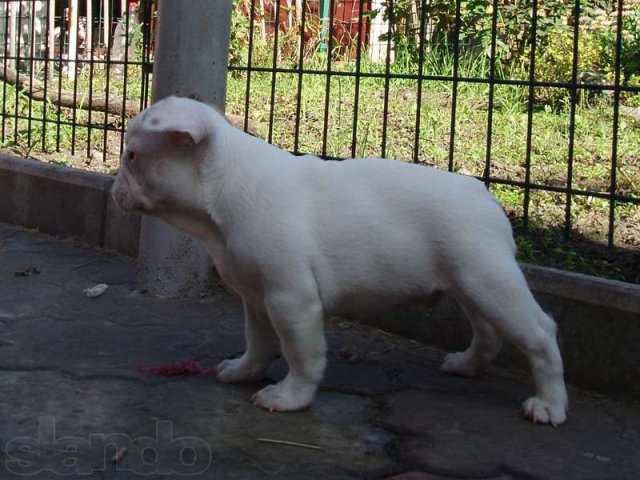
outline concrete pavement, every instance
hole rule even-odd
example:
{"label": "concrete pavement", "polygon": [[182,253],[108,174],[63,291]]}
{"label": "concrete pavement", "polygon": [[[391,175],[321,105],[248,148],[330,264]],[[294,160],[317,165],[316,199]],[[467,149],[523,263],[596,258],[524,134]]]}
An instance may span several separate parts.
{"label": "concrete pavement", "polygon": [[[475,380],[444,376],[438,370],[444,351],[372,328],[339,319],[327,324],[330,351],[328,373],[312,409],[292,414],[273,414],[254,408],[248,400],[259,385],[218,385],[210,375],[164,377],[149,375],[148,368],[189,359],[207,369],[224,358],[239,354],[243,349],[242,316],[238,300],[222,291],[200,300],[157,300],[134,291],[134,260],[70,241],[62,241],[4,223],[0,226],[0,479],[29,477],[47,479],[66,474],[71,478],[166,478],[237,479],[272,478],[303,479],[395,478],[404,480],[487,478],[491,479],[634,480],[640,477],[640,407],[570,390],[571,410],[567,424],[558,429],[528,424],[517,410],[533,388],[526,372],[499,370]],[[89,299],[82,290],[99,283],[108,284],[108,290],[99,298]],[[281,360],[270,369],[270,380],[278,380],[287,372]]]}

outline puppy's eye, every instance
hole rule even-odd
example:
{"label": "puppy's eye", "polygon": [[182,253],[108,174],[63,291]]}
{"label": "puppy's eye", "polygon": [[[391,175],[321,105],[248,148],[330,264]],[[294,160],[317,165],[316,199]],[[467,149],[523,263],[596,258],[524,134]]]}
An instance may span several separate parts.
{"label": "puppy's eye", "polygon": [[128,167],[134,167],[136,162],[135,161],[135,152],[129,150],[125,155],[125,162]]}

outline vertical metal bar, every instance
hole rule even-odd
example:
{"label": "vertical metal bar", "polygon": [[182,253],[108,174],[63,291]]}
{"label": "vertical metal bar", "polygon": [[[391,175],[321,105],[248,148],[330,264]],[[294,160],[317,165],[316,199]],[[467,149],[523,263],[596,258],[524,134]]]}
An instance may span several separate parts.
{"label": "vertical metal bar", "polygon": [[153,5],[151,0],[143,0],[144,10],[143,19],[144,17],[143,34],[143,51],[142,56],[143,62],[141,80],[142,83],[141,88],[140,109],[142,110],[147,104],[149,93],[150,77],[151,53],[152,45],[151,34],[153,10]]}
{"label": "vertical metal bar", "polygon": [[322,149],[322,155],[327,156],[327,146],[329,123],[330,91],[331,87],[332,69],[333,43],[333,34],[334,14],[335,4],[334,0],[329,0],[329,33],[327,55],[327,66],[325,92],[324,113],[323,126]]}
{"label": "vertical metal bar", "polygon": [[[56,0],[47,0],[48,10],[48,32],[47,36],[48,40],[48,44],[49,60],[54,60],[55,60],[55,8]],[[53,77],[54,73],[55,61],[52,63],[54,64],[49,63],[49,67],[52,69],[47,68],[46,75]]]}
{"label": "vertical metal bar", "polygon": [[65,39],[67,27],[67,19],[64,13],[64,8],[63,13],[60,18],[60,26],[59,43],[60,41],[58,56],[58,64],[59,66],[57,92],[58,96],[56,117],[56,152],[60,152],[61,128],[61,118],[62,112],[60,102],[62,94],[62,82],[64,66],[64,61]]}
{"label": "vertical metal bar", "polygon": [[[54,20],[56,19],[50,17],[51,15],[55,16],[55,8],[51,8],[51,4],[55,4],[55,0],[46,0],[47,19],[46,24],[46,31],[45,35],[46,41],[45,49],[44,70],[45,73],[43,81],[43,87],[45,92],[48,92],[48,84],[51,73],[51,57],[53,53],[54,46],[52,30],[54,26]],[[43,101],[43,108],[42,137],[41,149],[46,152],[47,146],[46,137],[48,120],[47,116],[48,108],[48,101]]]}
{"label": "vertical metal bar", "polygon": [[278,52],[279,31],[280,27],[279,23],[281,0],[275,0],[276,2],[275,10],[274,33],[274,39],[272,63],[271,93],[270,98],[269,130],[268,131],[268,142],[272,144],[273,138],[273,127],[275,108],[275,95],[276,87]]}
{"label": "vertical metal bar", "polygon": [[[78,0],[69,0],[69,8],[68,12],[69,18],[69,40],[68,59],[69,63],[68,76],[68,80],[75,83],[77,70],[76,67],[78,40]],[[74,68],[70,68],[72,64]]]}
{"label": "vertical metal bar", "polygon": [[[329,40],[327,42],[327,34],[332,25],[332,21],[328,18],[333,15],[333,0],[320,0],[321,20],[321,29],[320,36],[321,40],[319,48],[320,51],[323,52],[327,51],[327,46],[331,41],[331,36],[329,36]],[[327,28],[327,20],[329,20],[329,28]],[[331,51],[331,47],[329,45],[329,51]]]}
{"label": "vertical metal bar", "polygon": [[[11,8],[11,3],[6,4],[5,31],[4,45],[3,66],[5,73],[9,66],[8,62],[9,50],[9,43],[11,42],[9,24]],[[5,81],[2,86],[3,91],[2,110],[2,126],[1,138],[4,143],[6,137],[6,123],[8,115],[7,108],[7,82]]]}
{"label": "vertical metal bar", "polygon": [[251,92],[251,83],[253,60],[254,36],[254,30],[256,10],[256,0],[251,0],[249,27],[248,53],[247,64],[247,74],[245,95],[244,116],[244,125],[243,127],[244,131],[248,131],[249,117],[250,98]]}
{"label": "vertical metal bar", "polygon": [[485,163],[483,175],[484,181],[487,187],[489,186],[489,180],[491,172],[491,160],[493,125],[493,115],[494,101],[495,81],[497,34],[497,17],[499,5],[497,0],[493,0],[492,20],[491,29],[490,64],[489,79],[488,113],[487,118],[487,129],[486,150]]}
{"label": "vertical metal bar", "polygon": [[458,85],[459,81],[459,63],[460,47],[459,43],[460,39],[461,17],[461,0],[456,0],[455,15],[454,50],[453,76],[452,95],[452,100],[450,130],[448,171],[453,171],[455,146],[456,122]]}
{"label": "vertical metal bar", "polygon": [[140,82],[141,80],[140,89],[140,101],[141,107],[146,94],[145,82],[147,65],[147,51],[148,47],[147,36],[147,32],[150,27],[148,20],[148,11],[149,7],[148,0],[141,0],[138,5],[139,5],[138,15],[140,23],[141,33],[142,33],[140,59]]}
{"label": "vertical metal bar", "polygon": [[[157,29],[157,22],[156,17],[158,13],[157,7],[157,3],[154,3],[153,0],[149,0],[147,34],[148,40],[147,44],[148,48],[147,53],[147,66],[146,70],[147,74],[146,80],[147,90],[147,95],[145,98],[145,102],[144,106],[146,107],[151,100],[151,93],[153,65],[155,60],[156,52],[156,35],[152,35]],[[153,57],[151,56],[153,51]]]}
{"label": "vertical metal bar", "polygon": [[615,216],[617,181],[618,144],[619,126],[620,95],[621,93],[620,85],[621,61],[623,18],[623,0],[617,0],[616,39],[615,65],[614,80],[614,102],[612,142],[610,178],[610,187],[608,230],[607,242],[610,249],[614,244],[615,222]]}
{"label": "vertical metal bar", "polygon": [[297,83],[296,106],[295,124],[294,143],[293,151],[297,153],[299,149],[300,117],[301,113],[302,97],[303,72],[304,60],[305,38],[306,18],[307,14],[306,7],[307,1],[302,1],[296,4],[296,8],[301,5],[302,9],[302,13],[296,12],[296,16],[300,19],[300,35]]}
{"label": "vertical metal bar", "polygon": [[124,148],[124,139],[126,114],[127,94],[129,63],[129,53],[131,17],[133,11],[131,8],[127,7],[125,22],[125,40],[124,64],[122,65],[123,73],[122,111],[120,117],[120,135],[119,156],[121,156]]}
{"label": "vertical metal bar", "polygon": [[413,163],[418,163],[419,159],[420,139],[421,113],[423,73],[424,61],[425,35],[426,9],[426,0],[422,0],[421,3],[420,22],[419,33],[419,45],[418,68],[417,91],[417,97],[415,131],[413,158]]}
{"label": "vertical metal bar", "polygon": [[[86,48],[89,47],[89,84],[88,101],[87,124],[87,157],[91,157],[92,145],[92,139],[91,135],[92,131],[93,108],[94,73],[95,65],[94,51],[92,42],[87,32],[87,36],[85,42],[85,57],[86,55]],[[92,30],[93,24],[93,17],[87,11],[87,31]],[[88,0],[88,5],[92,1]]]}
{"label": "vertical metal bar", "polygon": [[389,106],[390,72],[391,56],[392,46],[391,39],[393,31],[394,17],[394,0],[388,0],[387,8],[388,10],[387,46],[385,64],[384,89],[383,112],[382,138],[381,149],[381,157],[385,159],[387,152],[387,125]]}
{"label": "vertical metal bar", "polygon": [[29,29],[30,27],[29,50],[30,50],[28,62],[29,66],[29,83],[28,106],[28,116],[27,148],[30,150],[32,143],[33,98],[33,89],[34,75],[35,59],[36,25],[35,21],[36,17],[36,3],[35,1],[31,3]]}
{"label": "vertical metal bar", "polygon": [[574,32],[573,45],[573,58],[571,84],[571,101],[569,125],[569,138],[567,162],[567,179],[565,209],[564,234],[565,240],[569,238],[571,227],[572,193],[572,187],[574,156],[575,130],[575,124],[576,108],[578,100],[578,93],[577,82],[579,54],[578,48],[580,16],[580,0],[575,0],[573,15],[574,23],[573,34]]}
{"label": "vertical metal bar", "polygon": [[[16,27],[16,6],[15,2],[11,1],[8,4],[8,16],[10,20],[8,28],[9,46],[9,56],[11,60],[11,64],[10,67],[17,71],[16,48],[16,42],[18,42],[19,32],[20,31],[19,27]],[[21,8],[21,2],[18,6],[18,9]]]}
{"label": "vertical metal bar", "polygon": [[108,53],[110,42],[110,32],[111,28],[110,15],[110,0],[103,0],[102,4],[103,12],[103,45]]}
{"label": "vertical metal bar", "polygon": [[85,57],[87,57],[87,47],[92,51],[93,41],[93,0],[86,0],[86,10],[85,14],[86,22],[85,52]]}
{"label": "vertical metal bar", "polygon": [[[107,40],[105,44],[105,58],[106,62],[104,66],[105,70],[105,105],[109,104],[111,81],[111,69],[112,65],[111,60],[110,38],[111,34],[111,26],[109,21],[108,27],[106,23],[111,17],[111,8],[115,13],[115,6],[112,1],[105,0],[105,37]],[[102,148],[103,160],[107,158],[109,124],[108,112],[105,112],[103,118],[103,144]],[[114,13],[114,19],[116,17]]]}
{"label": "vertical metal bar", "polygon": [[[357,157],[357,136],[358,126],[359,108],[360,92],[361,70],[362,45],[364,40],[363,32],[364,4],[365,0],[359,0],[358,23],[358,42],[356,48],[355,86],[354,95],[353,120],[351,150],[351,157]],[[371,3],[370,0],[368,2],[369,11],[371,11]]]}
{"label": "vertical metal bar", "polygon": [[79,13],[77,0],[72,0],[69,12],[69,36],[70,40],[69,44],[68,57],[69,62],[68,71],[68,79],[73,82],[73,102],[71,126],[71,154],[75,156],[76,146],[77,122],[77,94],[78,84],[77,79],[78,65],[78,54],[79,44],[78,39],[79,17]]}
{"label": "vertical metal bar", "polygon": [[98,8],[98,39],[97,44],[99,45],[102,40],[103,36],[103,4],[104,3],[100,2]]}
{"label": "vertical metal bar", "polygon": [[531,178],[531,164],[532,158],[531,154],[532,148],[533,118],[533,114],[535,99],[535,89],[534,85],[535,79],[535,66],[537,39],[538,0],[532,0],[532,23],[531,44],[529,64],[528,87],[527,114],[526,151],[525,156],[525,168],[524,191],[522,225],[523,233],[527,233],[529,225],[530,190]]}
{"label": "vertical metal bar", "polygon": [[22,1],[18,1],[18,13],[17,17],[15,61],[16,69],[16,86],[15,109],[14,136],[14,142],[16,145],[18,141],[19,125],[19,121],[18,117],[20,110],[20,94],[19,96],[20,75],[21,45],[22,35],[21,35],[23,11],[23,5]]}

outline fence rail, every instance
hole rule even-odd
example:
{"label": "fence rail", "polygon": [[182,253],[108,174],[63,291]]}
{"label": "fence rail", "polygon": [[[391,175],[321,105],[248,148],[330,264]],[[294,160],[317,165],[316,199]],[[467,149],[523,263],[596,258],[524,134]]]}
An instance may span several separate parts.
{"label": "fence rail", "polygon": [[[313,153],[328,158],[379,156],[425,164],[478,177],[501,199],[515,226],[522,259],[640,282],[640,57],[640,2],[633,0],[549,1],[453,0],[236,0],[232,30],[226,111],[242,116],[245,129],[252,125],[267,140],[295,153]],[[116,168],[127,120],[148,103],[152,61],[155,1],[130,2],[110,0],[0,1],[1,146],[21,154],[106,172]]]}

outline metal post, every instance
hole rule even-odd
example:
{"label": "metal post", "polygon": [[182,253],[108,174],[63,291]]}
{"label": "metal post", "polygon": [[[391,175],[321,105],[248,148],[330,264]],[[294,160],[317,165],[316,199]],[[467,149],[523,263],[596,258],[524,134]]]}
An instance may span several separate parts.
{"label": "metal post", "polygon": [[[195,98],[224,110],[232,0],[191,0],[187,2],[171,0],[159,0],[155,56],[153,74],[152,98],[154,102],[171,95]],[[207,287],[211,278],[212,268],[209,256],[196,240],[182,234],[156,218],[144,216],[142,221],[138,265],[138,282],[140,288],[148,291],[151,295],[163,297],[186,297],[199,296]]]}
{"label": "metal post", "polygon": [[320,40],[319,52],[326,52],[328,43],[330,12],[330,0],[320,0],[321,29],[320,36],[321,42]]}
{"label": "metal post", "polygon": [[9,48],[9,57],[11,58],[9,67],[17,71],[18,67],[16,58],[18,53],[17,48],[20,28],[16,24],[17,21],[19,24],[17,9],[18,11],[19,5],[15,2],[9,2],[8,7],[8,12],[9,20],[7,36],[8,36]]}
{"label": "metal post", "polygon": [[86,5],[86,28],[85,49],[84,53],[86,59],[91,57],[93,49],[93,0],[87,0]]}
{"label": "metal post", "polygon": [[68,32],[69,37],[68,52],[68,71],[67,73],[69,81],[74,82],[76,78],[77,66],[78,40],[78,0],[70,0],[68,6],[68,22],[69,27]]}
{"label": "metal post", "polygon": [[[55,0],[49,0],[48,5],[48,27],[47,31],[48,35],[48,51],[47,58],[45,63],[47,70],[47,75],[49,78],[53,78],[55,69],[52,62],[55,58]],[[60,39],[61,47],[62,49],[62,39]]]}
{"label": "metal post", "polygon": [[102,6],[103,20],[103,44],[107,53],[109,48],[110,42],[111,27],[110,20],[110,11],[109,0],[103,0]]}

